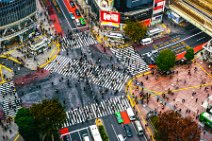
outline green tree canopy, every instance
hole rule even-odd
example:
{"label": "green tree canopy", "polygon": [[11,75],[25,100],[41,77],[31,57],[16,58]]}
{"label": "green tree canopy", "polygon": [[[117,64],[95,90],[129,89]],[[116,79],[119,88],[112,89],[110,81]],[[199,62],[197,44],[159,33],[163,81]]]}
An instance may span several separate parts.
{"label": "green tree canopy", "polygon": [[174,68],[176,58],[174,53],[170,50],[168,49],[166,49],[160,52],[158,57],[156,59],[156,63],[159,69],[163,71],[169,71],[173,66]]}
{"label": "green tree canopy", "polygon": [[157,134],[156,138],[160,141],[199,141],[200,139],[200,129],[198,128],[198,124],[194,121],[193,121],[191,117],[182,117],[181,114],[178,113],[174,111],[168,111],[158,115],[159,116],[156,125],[157,130]]}
{"label": "green tree canopy", "polygon": [[187,49],[185,56],[185,57],[188,61],[192,61],[190,60],[194,59],[194,49],[192,48],[188,48],[190,49]]}
{"label": "green tree canopy", "polygon": [[126,28],[125,26],[124,31],[125,35],[126,35],[132,40],[135,42],[139,41],[143,38],[144,38],[145,35],[147,31],[147,27],[142,24],[138,22],[132,21],[128,21],[126,24]]}
{"label": "green tree canopy", "polygon": [[41,102],[43,103],[33,105],[30,109],[31,112],[33,116],[38,124],[38,128],[43,132],[41,133],[43,137],[50,137],[54,138],[58,135],[55,135],[56,132],[60,126],[60,125],[64,123],[66,116],[64,109],[60,103],[56,100],[45,100]]}
{"label": "green tree canopy", "polygon": [[25,141],[37,141],[39,140],[39,136],[35,122],[35,121],[32,115],[29,110],[30,109],[22,108],[20,109],[19,109],[17,113],[15,118],[15,122],[18,126],[20,135],[24,138]]}

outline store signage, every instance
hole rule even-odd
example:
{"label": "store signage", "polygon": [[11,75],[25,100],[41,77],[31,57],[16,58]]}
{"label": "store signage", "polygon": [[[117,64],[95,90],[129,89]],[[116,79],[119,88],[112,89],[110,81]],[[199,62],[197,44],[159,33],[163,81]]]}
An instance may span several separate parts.
{"label": "store signage", "polygon": [[155,0],[155,3],[158,3],[163,1],[164,2],[166,0]]}
{"label": "store signage", "polygon": [[100,19],[101,25],[103,25],[115,27],[119,27],[120,21],[120,13],[116,12],[102,11],[100,11]]}

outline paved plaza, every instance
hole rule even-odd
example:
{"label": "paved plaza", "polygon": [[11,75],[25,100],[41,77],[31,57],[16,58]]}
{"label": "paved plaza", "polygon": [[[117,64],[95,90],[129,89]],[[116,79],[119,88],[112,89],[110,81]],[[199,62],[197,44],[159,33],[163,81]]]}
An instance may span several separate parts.
{"label": "paved plaza", "polygon": [[[185,65],[177,66],[173,69],[174,73],[170,75],[166,76],[162,76],[154,70],[147,75],[141,75],[134,79],[129,85],[128,91],[137,98],[139,103],[138,108],[144,115],[151,111],[155,111],[158,113],[163,112],[169,110],[176,110],[180,112],[184,116],[190,116],[194,118],[198,123],[198,115],[202,112],[206,110],[207,106],[212,104],[212,95],[211,97],[212,89],[212,74],[211,76],[212,69],[207,67],[207,63],[202,61],[200,55],[200,58],[195,59],[191,65]],[[206,134],[212,137],[207,132]]]}

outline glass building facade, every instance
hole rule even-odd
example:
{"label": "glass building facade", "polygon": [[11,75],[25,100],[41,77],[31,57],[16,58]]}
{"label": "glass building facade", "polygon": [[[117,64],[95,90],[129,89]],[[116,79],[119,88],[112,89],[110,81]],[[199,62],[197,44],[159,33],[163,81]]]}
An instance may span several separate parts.
{"label": "glass building facade", "polygon": [[5,1],[0,1],[0,26],[3,26],[20,20],[26,17],[36,11],[36,1],[34,0],[3,0]]}
{"label": "glass building facade", "polygon": [[31,33],[36,26],[36,15],[37,9],[36,4],[36,0],[0,0],[0,47],[9,45],[13,43],[23,41],[27,35]]}

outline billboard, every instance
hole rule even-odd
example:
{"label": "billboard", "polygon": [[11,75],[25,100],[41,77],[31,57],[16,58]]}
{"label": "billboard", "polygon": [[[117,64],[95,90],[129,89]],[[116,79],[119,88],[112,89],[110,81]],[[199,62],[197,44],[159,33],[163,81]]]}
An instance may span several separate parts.
{"label": "billboard", "polygon": [[153,11],[153,13],[154,15],[160,13],[164,11],[165,5],[165,1],[163,0],[155,0]]}
{"label": "billboard", "polygon": [[114,1],[115,0],[95,0],[97,4],[101,10],[109,11],[113,9]]}
{"label": "billboard", "polygon": [[116,12],[104,11],[100,11],[100,22],[102,26],[108,26],[115,27],[119,27],[120,23],[120,13]]}

